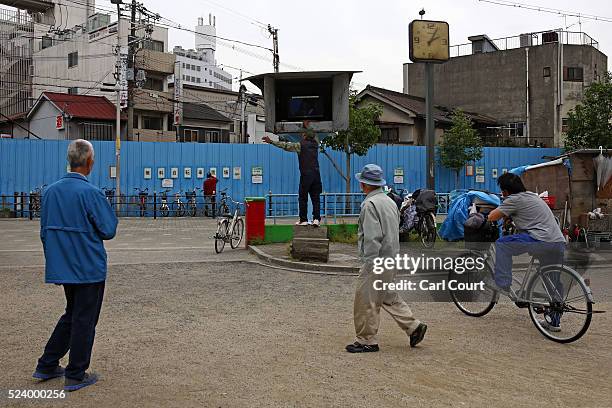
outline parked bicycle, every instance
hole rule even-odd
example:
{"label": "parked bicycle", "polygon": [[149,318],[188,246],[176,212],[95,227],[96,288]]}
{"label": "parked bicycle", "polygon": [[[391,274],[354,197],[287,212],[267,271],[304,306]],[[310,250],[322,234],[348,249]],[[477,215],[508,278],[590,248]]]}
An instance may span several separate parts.
{"label": "parked bicycle", "polygon": [[160,214],[162,217],[166,217],[170,214],[170,209],[168,203],[168,194],[170,190],[170,189],[166,188],[165,190],[160,193]]}
{"label": "parked bicycle", "polygon": [[187,214],[193,217],[197,215],[197,191],[202,189],[196,187],[192,190],[186,190],[185,195],[187,200],[187,204],[186,206],[187,210]]}
{"label": "parked bicycle", "polygon": [[[222,213],[222,218],[219,219],[217,229],[214,236],[215,242],[215,249],[216,253],[221,253],[225,246],[225,244],[229,242],[232,249],[238,248],[243,238],[244,230],[244,222],[239,213],[239,207],[243,204],[233,200],[226,192],[222,192],[220,207],[223,206],[228,209],[228,211]],[[229,212],[228,200],[235,206],[233,214]]]}
{"label": "parked bicycle", "polygon": [[111,207],[112,208],[114,207],[115,203],[114,196],[115,198],[115,188],[111,188],[103,187],[103,189],[105,196]]}
{"label": "parked bicycle", "polygon": [[42,192],[46,185],[47,184],[37,187],[32,191],[30,193],[30,211],[33,217],[40,217]]}
{"label": "parked bicycle", "polygon": [[[220,191],[220,201],[218,205],[217,212],[217,214],[221,214],[221,216],[226,216],[230,214],[230,210],[228,204],[227,205],[228,197],[227,191],[227,187]],[[229,200],[231,200],[231,197],[229,197]]]}
{"label": "parked bicycle", "polygon": [[146,215],[148,196],[148,188],[142,189],[136,188],[133,190],[137,191],[138,198],[139,212],[140,216],[143,217]]}
{"label": "parked bicycle", "polygon": [[181,196],[182,190],[179,192],[175,193],[175,197],[174,201],[172,205],[175,218],[176,217],[183,217],[185,214],[185,203],[181,200]]}
{"label": "parked bicycle", "polygon": [[403,202],[400,209],[400,232],[405,233],[416,232],[419,236],[421,243],[424,248],[433,248],[437,237],[436,222],[437,199],[434,190],[417,190],[411,195],[406,197]]}

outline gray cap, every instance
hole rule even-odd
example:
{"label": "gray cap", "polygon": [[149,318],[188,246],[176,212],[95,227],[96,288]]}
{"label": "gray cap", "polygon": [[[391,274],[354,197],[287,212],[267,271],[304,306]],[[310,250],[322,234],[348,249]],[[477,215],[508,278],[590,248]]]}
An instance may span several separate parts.
{"label": "gray cap", "polygon": [[383,171],[381,167],[375,164],[366,164],[360,173],[355,174],[355,178],[360,182],[366,184],[376,186],[382,186],[386,185],[386,181],[383,177]]}

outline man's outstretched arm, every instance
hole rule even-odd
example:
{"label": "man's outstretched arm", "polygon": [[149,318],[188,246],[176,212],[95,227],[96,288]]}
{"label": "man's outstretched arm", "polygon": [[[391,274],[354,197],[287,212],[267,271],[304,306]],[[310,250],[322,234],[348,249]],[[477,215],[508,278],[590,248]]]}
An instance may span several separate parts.
{"label": "man's outstretched arm", "polygon": [[294,152],[299,153],[301,149],[301,147],[300,143],[292,142],[287,142],[275,141],[271,140],[268,136],[264,136],[262,140],[266,143],[271,144],[282,149],[290,152]]}

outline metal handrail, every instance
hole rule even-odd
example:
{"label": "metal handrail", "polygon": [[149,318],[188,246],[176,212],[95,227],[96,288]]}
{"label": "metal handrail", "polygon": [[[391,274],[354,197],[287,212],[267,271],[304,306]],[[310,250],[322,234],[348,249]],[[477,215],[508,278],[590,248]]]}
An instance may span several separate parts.
{"label": "metal handrail", "polygon": [[[338,217],[355,217],[359,216],[360,208],[360,203],[365,197],[365,193],[337,193],[323,192],[321,195],[321,214],[325,222],[331,218],[335,223]],[[298,193],[275,193],[269,192],[266,196],[267,205],[266,212],[266,218],[272,219],[276,224],[276,219],[283,218],[296,217],[298,209]],[[436,193],[438,200],[438,214],[447,214],[450,204],[450,200],[449,193]],[[350,211],[346,212],[346,197],[354,197],[349,203],[348,207]],[[291,198],[292,200],[287,202],[286,198]]]}

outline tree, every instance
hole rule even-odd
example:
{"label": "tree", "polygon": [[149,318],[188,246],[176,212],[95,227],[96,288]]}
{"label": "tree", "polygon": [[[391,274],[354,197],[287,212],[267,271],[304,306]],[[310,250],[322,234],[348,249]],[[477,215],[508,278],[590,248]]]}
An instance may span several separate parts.
{"label": "tree", "polygon": [[569,112],[568,117],[568,128],[564,146],[569,150],[584,148],[595,148],[602,146],[605,148],[612,148],[612,74],[609,72],[604,75],[604,79],[600,82],[595,82],[588,86],[585,91],[582,103],[577,105],[575,109]]}
{"label": "tree", "polygon": [[460,110],[455,110],[452,115],[452,126],[450,130],[444,133],[442,142],[439,146],[439,159],[442,165],[454,171],[456,179],[457,186],[459,182],[459,172],[467,163],[481,159],[483,154],[482,149],[482,141],[476,131],[472,126],[472,121]]}
{"label": "tree", "polygon": [[361,106],[357,106],[356,92],[352,92],[349,98],[349,128],[345,131],[340,131],[325,138],[322,143],[325,147],[329,147],[334,150],[344,152],[346,160],[346,167],[344,173],[339,166],[325,150],[322,151],[330,160],[337,171],[346,182],[346,192],[351,193],[351,155],[356,154],[359,156],[365,155],[369,149],[377,143],[381,134],[381,130],[375,123],[382,113],[383,108],[380,104],[370,103]]}

